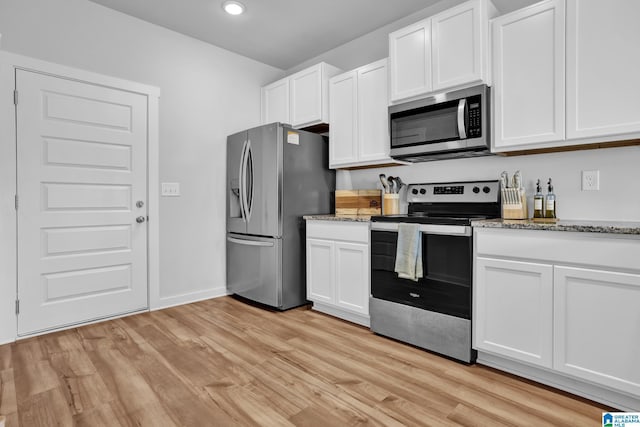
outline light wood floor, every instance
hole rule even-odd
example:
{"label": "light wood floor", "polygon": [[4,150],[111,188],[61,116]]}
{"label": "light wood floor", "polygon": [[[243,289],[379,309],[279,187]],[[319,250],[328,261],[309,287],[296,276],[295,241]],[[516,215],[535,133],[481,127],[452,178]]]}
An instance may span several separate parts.
{"label": "light wood floor", "polygon": [[96,324],[0,346],[0,414],[7,416],[7,427],[65,425],[230,426],[235,425],[310,426],[383,425],[478,426],[600,426],[601,413],[608,408],[477,365],[466,366],[374,334],[367,329],[303,308],[282,312],[272,312],[226,297]]}

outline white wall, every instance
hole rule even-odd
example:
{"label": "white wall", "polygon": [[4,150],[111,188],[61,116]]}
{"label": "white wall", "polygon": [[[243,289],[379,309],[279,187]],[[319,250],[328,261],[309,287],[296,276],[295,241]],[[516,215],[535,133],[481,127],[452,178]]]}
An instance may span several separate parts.
{"label": "white wall", "polygon": [[[539,177],[544,184],[552,176],[558,201],[558,216],[562,219],[615,220],[640,221],[640,191],[634,189],[640,189],[640,147],[625,147],[561,153],[506,157],[497,156],[421,163],[407,166],[349,171],[337,171],[337,189],[356,189],[379,188],[378,174],[399,175],[407,183],[431,182],[482,179],[497,179],[501,171],[507,170],[510,176],[519,168],[523,174],[530,198],[535,188],[535,180]],[[346,71],[388,56],[388,33],[463,2],[465,0],[444,0],[438,3],[302,63],[287,72],[293,72],[319,61],[325,61]],[[600,191],[581,191],[581,170],[600,170]],[[536,2],[536,0],[519,0],[515,2],[499,1],[500,13],[505,13]]]}
{"label": "white wall", "polygon": [[[226,135],[259,124],[260,87],[280,76],[283,71],[106,8],[86,0],[0,0],[0,32],[2,36],[2,49],[19,54],[156,86],[161,89],[160,110],[160,181],[181,182],[182,197],[176,198],[162,198],[160,202],[160,280],[162,304],[168,305],[225,293],[225,205]],[[6,297],[2,290],[12,289],[16,283],[0,284],[0,299]],[[0,169],[5,170],[14,159],[1,158]],[[3,202],[9,197],[13,200],[13,194],[2,194]]]}

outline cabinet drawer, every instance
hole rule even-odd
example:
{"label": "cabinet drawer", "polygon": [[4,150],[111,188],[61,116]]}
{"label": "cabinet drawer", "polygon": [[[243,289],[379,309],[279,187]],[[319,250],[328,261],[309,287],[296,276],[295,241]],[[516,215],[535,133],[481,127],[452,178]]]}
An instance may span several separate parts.
{"label": "cabinet drawer", "polygon": [[306,227],[308,238],[317,238],[331,240],[355,242],[369,244],[369,223],[346,222],[334,221],[309,220]]}
{"label": "cabinet drawer", "polygon": [[624,235],[605,235],[598,233],[566,232],[523,230],[476,230],[475,241],[476,255],[481,256],[512,258],[520,258],[530,260],[550,261],[556,264],[565,263],[604,267],[613,269],[617,268],[639,270],[640,248],[640,240]]}

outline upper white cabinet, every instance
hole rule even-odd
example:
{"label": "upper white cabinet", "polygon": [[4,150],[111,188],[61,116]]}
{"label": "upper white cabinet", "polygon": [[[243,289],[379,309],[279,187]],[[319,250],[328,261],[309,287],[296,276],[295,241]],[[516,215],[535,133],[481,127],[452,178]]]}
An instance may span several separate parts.
{"label": "upper white cabinet", "polygon": [[640,12],[640,3],[636,0],[617,0],[608,2],[569,0],[549,0],[492,20],[493,48],[493,74],[494,112],[493,151],[498,152],[548,148],[640,138],[640,81],[636,73],[640,65],[640,26],[636,24]]}
{"label": "upper white cabinet", "polygon": [[492,22],[493,42],[493,53],[494,145],[496,149],[503,150],[530,144],[564,140],[565,125],[564,114],[565,75],[564,0],[554,0],[537,4],[496,19]]}
{"label": "upper white cabinet", "polygon": [[640,0],[583,1],[567,0],[567,139],[627,134],[640,131],[640,81],[638,73],[640,69],[640,26],[638,22],[640,15]]}
{"label": "upper white cabinet", "polygon": [[330,100],[331,120],[329,144],[330,152],[330,168],[341,168],[385,164],[395,162],[389,156],[388,85],[387,72],[387,58],[334,77],[330,81]]}
{"label": "upper white cabinet", "polygon": [[475,82],[488,81],[487,65],[489,60],[488,49],[488,3],[478,0],[467,2],[436,15],[431,18],[432,34],[432,68],[433,90],[436,91]]}
{"label": "upper white cabinet", "polygon": [[261,119],[263,124],[277,122],[286,123],[290,123],[289,79],[285,78],[263,87],[261,95]]}
{"label": "upper white cabinet", "polygon": [[412,97],[432,91],[431,58],[431,20],[427,19],[394,32],[389,35],[390,77],[390,83],[391,89],[390,100],[394,101]]}
{"label": "upper white cabinet", "polygon": [[393,102],[445,89],[464,86],[485,81],[489,83],[488,61],[488,19],[495,14],[495,8],[489,0],[472,0],[447,10],[417,23],[391,33],[389,37],[391,100]]}
{"label": "upper white cabinet", "polygon": [[291,124],[294,128],[302,128],[329,122],[329,96],[328,82],[330,78],[341,72],[341,70],[326,63],[322,62],[285,78],[263,87],[261,93],[261,116],[263,124],[278,121]]}

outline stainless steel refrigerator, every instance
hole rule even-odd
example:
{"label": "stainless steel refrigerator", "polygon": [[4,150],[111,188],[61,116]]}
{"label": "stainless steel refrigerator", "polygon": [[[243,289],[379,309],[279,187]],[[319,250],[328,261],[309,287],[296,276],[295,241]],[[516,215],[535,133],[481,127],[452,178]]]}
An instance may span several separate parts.
{"label": "stainless steel refrigerator", "polygon": [[273,123],[231,135],[227,138],[227,288],[230,293],[282,310],[306,304],[305,243],[305,225],[302,215],[329,213],[332,208],[333,193],[335,189],[335,172],[328,169],[328,143],[327,138],[317,134],[293,129],[286,124]]}

